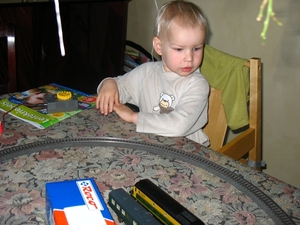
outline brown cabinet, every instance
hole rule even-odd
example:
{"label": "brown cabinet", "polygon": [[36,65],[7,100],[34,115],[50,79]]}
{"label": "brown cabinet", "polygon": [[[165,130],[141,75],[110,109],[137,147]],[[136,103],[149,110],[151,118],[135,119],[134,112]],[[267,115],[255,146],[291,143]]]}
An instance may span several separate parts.
{"label": "brown cabinet", "polygon": [[[109,76],[116,76],[123,73],[124,44],[126,37],[127,14],[128,4],[129,0],[104,0],[92,1],[86,0],[76,1],[60,0],[60,8],[62,25],[66,55],[62,57],[60,52],[54,2],[25,3],[7,4],[0,4],[0,22],[11,22],[15,24],[16,28],[17,80],[18,78],[18,90],[22,91],[49,83],[54,82],[89,93],[96,93],[96,88],[100,81]],[[0,52],[0,61],[5,59]]]}

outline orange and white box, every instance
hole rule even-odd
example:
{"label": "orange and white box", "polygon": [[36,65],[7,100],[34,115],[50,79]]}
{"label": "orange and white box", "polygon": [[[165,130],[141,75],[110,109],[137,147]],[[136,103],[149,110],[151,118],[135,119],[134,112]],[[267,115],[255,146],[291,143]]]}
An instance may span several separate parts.
{"label": "orange and white box", "polygon": [[85,224],[92,225],[116,225],[99,190],[94,180],[90,178],[86,179],[74,180],[65,181],[51,182],[46,183],[46,210],[48,222],[49,225],[81,225]]}

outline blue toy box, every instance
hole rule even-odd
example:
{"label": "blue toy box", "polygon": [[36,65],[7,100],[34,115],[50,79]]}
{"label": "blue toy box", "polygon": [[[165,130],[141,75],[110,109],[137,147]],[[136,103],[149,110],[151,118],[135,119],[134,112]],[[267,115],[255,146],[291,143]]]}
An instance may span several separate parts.
{"label": "blue toy box", "polygon": [[85,224],[92,225],[116,225],[99,190],[94,180],[90,178],[86,179],[64,181],[52,182],[46,183],[46,210],[48,222],[49,225],[81,225]]}

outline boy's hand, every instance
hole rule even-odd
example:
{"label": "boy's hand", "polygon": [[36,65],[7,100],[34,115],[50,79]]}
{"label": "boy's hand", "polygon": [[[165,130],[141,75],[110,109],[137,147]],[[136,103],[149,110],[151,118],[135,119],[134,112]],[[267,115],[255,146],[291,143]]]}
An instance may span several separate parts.
{"label": "boy's hand", "polygon": [[119,105],[119,94],[117,85],[115,80],[113,79],[108,79],[103,82],[98,94],[96,102],[96,108],[99,109],[102,114],[107,115],[107,114],[112,112],[113,110],[114,105]]}
{"label": "boy's hand", "polygon": [[137,112],[133,112],[129,107],[123,104],[118,104],[120,105],[114,105],[114,111],[119,115],[117,116],[121,117],[124,121],[129,122],[136,124],[137,122],[138,113]]}

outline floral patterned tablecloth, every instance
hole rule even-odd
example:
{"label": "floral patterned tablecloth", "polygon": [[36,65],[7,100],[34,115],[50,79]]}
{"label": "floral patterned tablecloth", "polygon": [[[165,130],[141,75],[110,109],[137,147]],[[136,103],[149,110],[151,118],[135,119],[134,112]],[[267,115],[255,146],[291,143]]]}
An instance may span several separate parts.
{"label": "floral patterned tablecloth", "polygon": [[[122,187],[128,191],[138,180],[146,178],[150,179],[196,215],[207,224],[275,224],[271,217],[252,199],[232,184],[205,170],[189,163],[175,158],[149,152],[136,148],[105,146],[66,146],[51,148],[1,161],[0,166],[0,224],[47,224],[45,209],[45,182],[93,177],[106,201],[110,190]],[[48,140],[87,137],[111,137],[166,146],[195,154],[220,165],[245,179],[261,190],[277,203],[296,224],[300,224],[300,190],[292,186],[238,162],[182,137],[172,138],[135,132],[135,125],[123,121],[114,114],[103,116],[95,109],[88,109],[49,128],[42,130],[8,115],[5,117],[6,125],[1,137],[0,150]],[[112,211],[113,216],[119,225],[116,216]]]}

